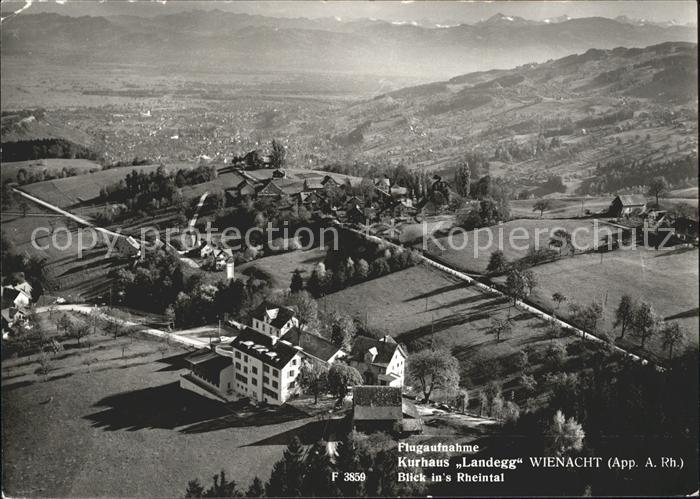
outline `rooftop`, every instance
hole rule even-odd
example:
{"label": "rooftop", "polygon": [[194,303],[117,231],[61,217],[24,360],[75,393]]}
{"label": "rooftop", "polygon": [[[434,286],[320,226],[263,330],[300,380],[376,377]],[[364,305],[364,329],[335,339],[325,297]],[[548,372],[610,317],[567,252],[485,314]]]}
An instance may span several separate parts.
{"label": "rooftop", "polygon": [[387,419],[402,420],[402,399],[401,388],[397,387],[379,386],[358,386],[353,389],[353,416],[355,420],[383,420]]}
{"label": "rooftop", "polygon": [[341,349],[326,339],[308,332],[303,332],[298,328],[293,328],[285,334],[282,339],[300,347],[307,353],[326,362]]}
{"label": "rooftop", "polygon": [[269,336],[254,330],[246,326],[245,330],[230,343],[232,347],[245,353],[265,363],[278,368],[284,367],[299,351],[288,340],[276,340]]}

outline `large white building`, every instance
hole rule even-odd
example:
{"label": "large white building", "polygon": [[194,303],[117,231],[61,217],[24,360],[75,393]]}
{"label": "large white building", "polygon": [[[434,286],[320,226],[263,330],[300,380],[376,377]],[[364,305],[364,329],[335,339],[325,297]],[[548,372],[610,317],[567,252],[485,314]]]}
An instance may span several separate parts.
{"label": "large white building", "polygon": [[253,319],[254,328],[246,327],[230,342],[218,345],[213,350],[205,349],[187,358],[191,371],[182,376],[180,386],[215,400],[230,401],[247,398],[252,401],[280,405],[299,392],[297,379],[303,363],[330,364],[345,354],[340,349],[324,338],[299,330],[292,309],[278,308],[278,313],[268,314],[264,305],[261,310],[265,315]]}

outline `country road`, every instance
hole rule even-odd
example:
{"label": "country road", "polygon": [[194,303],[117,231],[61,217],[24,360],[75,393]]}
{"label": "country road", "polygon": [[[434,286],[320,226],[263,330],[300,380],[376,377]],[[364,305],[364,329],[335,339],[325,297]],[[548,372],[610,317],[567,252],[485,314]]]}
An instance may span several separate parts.
{"label": "country road", "polygon": [[[488,285],[477,280],[463,272],[435,261],[421,253],[420,255],[422,262],[465,282],[475,286],[483,292],[510,299],[502,292],[496,288]],[[521,309],[531,313],[547,321],[551,321],[558,325],[571,331],[583,338],[594,341],[603,342],[602,339],[538,308],[532,306],[520,300],[516,300],[515,305]],[[385,244],[398,249],[405,250],[404,246],[398,245],[380,237],[368,234],[340,223],[336,222],[337,225],[346,230],[349,230],[358,234],[370,241]],[[612,345],[613,349],[645,364],[651,361],[624,349],[616,345]],[[663,370],[659,365],[656,369]]]}
{"label": "country road", "polygon": [[98,231],[113,237],[127,237],[122,234],[97,226],[85,219],[42,200],[14,187],[11,188],[13,192],[33,202],[51,210],[63,216],[71,219],[82,225],[93,228]]}
{"label": "country road", "polygon": [[[51,308],[54,311],[69,311],[85,315],[91,314],[94,310],[98,310],[98,317],[109,322],[118,323],[126,327],[142,326],[140,323],[117,318],[104,312],[101,308],[93,305],[85,304],[64,304],[60,305],[37,307],[36,313],[48,312]],[[138,331],[157,338],[166,340],[186,347],[203,348],[210,344],[205,339],[181,335],[153,328],[145,328]]]}

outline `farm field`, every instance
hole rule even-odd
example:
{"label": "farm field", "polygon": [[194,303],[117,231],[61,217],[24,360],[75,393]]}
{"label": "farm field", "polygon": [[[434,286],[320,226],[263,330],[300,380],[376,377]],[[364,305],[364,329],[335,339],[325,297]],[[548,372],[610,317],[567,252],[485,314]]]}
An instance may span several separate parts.
{"label": "farm field", "polygon": [[[548,198],[551,204],[551,209],[544,211],[541,218],[571,218],[584,216],[587,209],[592,213],[599,213],[604,212],[609,208],[614,196],[602,197],[586,197],[574,197]],[[533,210],[533,206],[539,199],[529,199],[525,200],[510,200],[511,216],[515,218],[539,218],[540,214],[538,210]]]}
{"label": "farm field", "polygon": [[[144,165],[140,166],[133,166],[112,168],[79,176],[57,179],[25,185],[20,188],[29,194],[61,208],[67,208],[73,205],[88,202],[98,197],[102,187],[116,183],[123,179],[132,171],[140,171],[145,173],[154,172],[158,169],[159,165]],[[193,164],[176,164],[164,165],[169,172],[184,168],[194,168]]]}
{"label": "farm field", "polygon": [[[49,286],[48,294],[62,297],[70,301],[82,301],[92,298],[109,288],[110,279],[106,276],[112,270],[124,264],[117,255],[108,257],[106,247],[89,248],[92,244],[92,232],[76,227],[74,223],[64,217],[45,213],[31,203],[30,209],[25,217],[13,212],[3,212],[0,218],[3,234],[14,246],[17,253],[46,259],[45,269]],[[79,234],[82,234],[84,251],[79,259]],[[36,234],[36,245],[32,243],[32,232],[37,228],[47,228]]]}
{"label": "farm field", "polygon": [[[604,214],[609,207],[615,196],[611,195],[606,197],[582,197],[548,198],[551,204],[551,208],[543,213],[542,218],[561,219],[585,216],[587,210],[593,214]],[[671,191],[664,197],[660,198],[659,202],[662,207],[684,203],[696,207],[698,203],[697,188],[688,188]],[[539,211],[533,211],[533,206],[537,199],[530,199],[526,200],[510,200],[511,216],[519,218],[539,218]],[[649,203],[654,203],[654,199],[648,198]]]}
{"label": "farm field", "polygon": [[315,248],[304,251],[299,250],[263,257],[241,265],[237,267],[235,271],[237,275],[244,273],[248,269],[254,267],[259,269],[272,276],[273,286],[280,290],[288,290],[294,270],[299,269],[304,280],[308,278],[314,266],[325,259],[326,252],[325,248]]}
{"label": "farm field", "polygon": [[277,409],[255,409],[234,404],[224,405],[180,389],[178,383],[186,351],[159,342],[124,338],[113,339],[99,334],[91,336],[92,350],[67,342],[65,351],[58,354],[46,381],[34,373],[38,366],[36,356],[3,360],[2,404],[3,418],[3,486],[5,493],[14,496],[37,497],[181,497],[189,480],[197,478],[208,487],[213,475],[222,469],[245,490],[255,475],[266,481],[272,466],[295,435],[306,445],[322,434],[319,421],[289,406]]}
{"label": "farm field", "polygon": [[[552,220],[542,219],[519,219],[495,226],[483,228],[467,232],[461,231],[450,237],[435,237],[444,250],[431,240],[427,240],[427,251],[433,255],[453,266],[466,271],[482,273],[486,271],[491,252],[501,249],[508,260],[513,261],[526,256],[529,249],[537,240],[540,248],[547,248],[549,239],[556,229],[562,228],[573,234],[575,229],[581,229],[576,234],[576,244],[580,247],[590,247],[594,242],[594,220],[585,219]],[[603,222],[599,222],[601,230],[607,225]]]}
{"label": "farm field", "polygon": [[64,169],[74,169],[78,171],[78,174],[84,174],[89,172],[102,170],[102,166],[95,162],[84,159],[40,159],[38,160],[16,162],[5,162],[0,165],[0,179],[4,182],[7,180],[12,181],[16,181],[17,177],[17,172],[22,169],[26,170],[28,174],[43,172],[49,173],[54,175],[58,174]]}
{"label": "farm field", "polygon": [[[679,249],[655,250],[640,249],[624,251],[620,250],[604,254],[602,261],[599,254],[586,254],[531,268],[538,283],[530,299],[551,310],[557,308],[551,297],[556,291],[566,296],[569,302],[588,303],[596,299],[604,304],[605,329],[611,330],[614,322],[614,313],[622,294],[629,294],[633,299],[649,301],[663,318],[677,320],[686,331],[693,345],[698,345],[698,249]],[[650,350],[659,355],[662,351],[660,338],[654,338],[649,345]],[[565,302],[561,308],[561,316],[568,316],[568,308]],[[630,338],[629,347],[638,344],[634,338]],[[619,329],[614,335],[619,335]]]}
{"label": "farm field", "polygon": [[[350,314],[373,329],[392,336],[398,341],[406,343],[411,352],[432,345],[446,345],[460,361],[463,371],[462,377],[483,377],[485,372],[479,372],[479,366],[487,366],[495,360],[507,358],[528,347],[544,349],[550,342],[545,333],[546,322],[534,316],[511,307],[510,301],[502,297],[490,296],[469,285],[435,269],[420,265],[353,286],[329,295],[319,301],[319,308],[330,310],[336,309]],[[498,343],[495,336],[489,333],[492,318],[506,319],[509,315],[513,321],[513,333]],[[576,340],[571,337],[565,337],[556,340],[565,343]]]}

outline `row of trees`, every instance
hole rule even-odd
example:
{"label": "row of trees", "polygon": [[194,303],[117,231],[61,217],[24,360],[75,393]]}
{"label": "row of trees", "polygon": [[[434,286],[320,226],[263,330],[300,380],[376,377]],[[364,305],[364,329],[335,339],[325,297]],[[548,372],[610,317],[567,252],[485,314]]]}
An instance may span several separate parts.
{"label": "row of trees", "polygon": [[615,312],[615,328],[620,327],[620,339],[624,338],[626,332],[630,331],[632,335],[638,339],[642,348],[652,337],[660,336],[662,346],[668,353],[669,359],[673,357],[673,351],[683,346],[687,340],[687,335],[677,322],[665,322],[654,310],[653,306],[645,301],[636,302],[628,295],[623,295]]}
{"label": "row of trees", "polygon": [[131,208],[141,208],[156,201],[160,204],[171,204],[176,198],[176,193],[178,189],[188,185],[193,185],[209,181],[217,177],[216,166],[208,166],[202,165],[193,169],[180,169],[173,173],[168,173],[162,164],[155,171],[147,172],[133,170],[120,181],[102,188],[99,195],[100,201],[105,202],[127,203]]}

